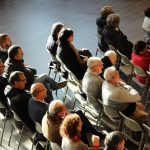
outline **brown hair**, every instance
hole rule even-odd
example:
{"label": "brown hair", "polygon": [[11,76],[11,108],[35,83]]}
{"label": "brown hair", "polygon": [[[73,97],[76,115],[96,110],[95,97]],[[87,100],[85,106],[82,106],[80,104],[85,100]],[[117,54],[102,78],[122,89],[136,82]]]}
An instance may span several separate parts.
{"label": "brown hair", "polygon": [[62,137],[66,137],[66,136],[70,138],[71,139],[75,137],[75,136],[79,134],[77,128],[77,127],[79,124],[81,120],[80,121],[80,116],[76,114],[69,114],[71,115],[67,115],[63,121],[60,127],[60,133]]}
{"label": "brown hair", "polygon": [[107,17],[106,21],[108,26],[118,27],[120,22],[120,18],[118,14],[111,14]]}
{"label": "brown hair", "polygon": [[112,7],[113,6],[104,6],[100,11],[102,17],[107,18],[107,16],[115,12],[113,10]]}

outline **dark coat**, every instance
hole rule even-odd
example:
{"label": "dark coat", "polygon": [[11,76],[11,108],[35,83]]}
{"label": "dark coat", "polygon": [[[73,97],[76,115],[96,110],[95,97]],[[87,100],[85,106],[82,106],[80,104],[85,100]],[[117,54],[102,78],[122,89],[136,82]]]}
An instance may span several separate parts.
{"label": "dark coat", "polygon": [[32,84],[34,80],[34,72],[32,71],[33,69],[26,68],[24,65],[24,61],[23,60],[21,61],[13,60],[9,58],[6,60],[4,66],[5,64],[4,76],[8,79],[11,73],[11,72],[16,71],[21,71],[25,74],[27,81],[27,87],[30,87],[31,83]]}
{"label": "dark coat", "polygon": [[87,69],[87,66],[85,65],[80,64],[77,59],[76,55],[73,49],[69,44],[66,44],[62,46],[58,46],[57,53],[59,57],[66,66],[78,79],[78,80],[82,80],[85,73]]}
{"label": "dark coat", "polygon": [[5,87],[5,94],[7,98],[8,96],[8,100],[7,103],[10,109],[14,111],[26,125],[31,131],[34,131],[35,129],[34,123],[30,118],[28,114],[28,102],[31,97],[31,96],[27,91],[20,89],[16,89],[9,85]]}
{"label": "dark coat", "polygon": [[100,35],[102,35],[102,33],[104,29],[104,28],[106,25],[106,18],[104,17],[99,16],[96,20],[97,28],[97,33]]}
{"label": "dark coat", "polygon": [[126,36],[119,30],[115,30],[115,28],[111,26],[106,26],[103,32],[104,41],[107,42],[105,43],[113,46],[123,54],[129,58],[130,60],[131,58],[131,57],[133,45],[130,41],[127,40],[127,36]]}
{"label": "dark coat", "polygon": [[37,101],[32,98],[31,97],[28,103],[28,112],[31,119],[35,122],[37,122],[41,124],[42,120],[43,117],[48,109],[48,105],[45,103]]}
{"label": "dark coat", "polygon": [[7,79],[4,77],[0,76],[0,100],[5,107],[8,108],[7,105],[6,99],[7,101],[7,99],[4,93],[5,87],[9,84]]}
{"label": "dark coat", "polygon": [[5,52],[0,51],[0,59],[1,59],[3,63],[7,60],[8,56],[8,54],[9,53]]}

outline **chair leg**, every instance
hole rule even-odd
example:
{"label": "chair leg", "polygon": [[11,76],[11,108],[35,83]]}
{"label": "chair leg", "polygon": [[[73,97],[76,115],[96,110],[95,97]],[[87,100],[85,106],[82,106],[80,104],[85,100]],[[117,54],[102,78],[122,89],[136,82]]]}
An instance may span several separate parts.
{"label": "chair leg", "polygon": [[3,137],[5,129],[6,123],[6,117],[3,124],[3,125],[1,137],[0,142],[0,146],[2,143]]}
{"label": "chair leg", "polygon": [[49,68],[48,76],[49,75],[50,77],[51,72],[51,68]]}
{"label": "chair leg", "polygon": [[19,150],[20,145],[22,138],[24,127],[24,125],[22,128],[20,137],[18,143],[17,150]]}
{"label": "chair leg", "polygon": [[97,56],[98,50],[98,48],[97,48],[95,56]]}
{"label": "chair leg", "polygon": [[13,133],[14,126],[12,124],[11,134],[8,142],[8,146],[10,146],[10,144]]}

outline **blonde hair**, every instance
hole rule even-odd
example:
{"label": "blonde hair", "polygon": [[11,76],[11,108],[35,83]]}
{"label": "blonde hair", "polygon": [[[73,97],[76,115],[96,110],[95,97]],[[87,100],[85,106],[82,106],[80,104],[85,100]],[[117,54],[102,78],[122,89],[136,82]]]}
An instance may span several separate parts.
{"label": "blonde hair", "polygon": [[116,63],[117,58],[117,54],[112,50],[107,50],[109,51],[105,52],[105,56],[109,57],[110,60],[113,65]]}

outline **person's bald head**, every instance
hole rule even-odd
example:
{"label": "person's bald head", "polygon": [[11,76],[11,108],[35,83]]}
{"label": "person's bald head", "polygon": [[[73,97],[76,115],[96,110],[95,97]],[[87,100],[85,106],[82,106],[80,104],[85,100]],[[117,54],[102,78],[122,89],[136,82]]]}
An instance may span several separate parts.
{"label": "person's bald head", "polygon": [[38,101],[44,100],[45,97],[47,97],[47,90],[45,86],[43,85],[45,84],[39,83],[36,83],[32,84],[30,91],[31,95],[37,99],[35,100],[40,100]]}
{"label": "person's bald head", "polygon": [[51,102],[49,106],[49,110],[48,110],[50,115],[54,115],[62,118],[66,116],[68,113],[67,109],[64,103],[60,100],[55,100]]}

